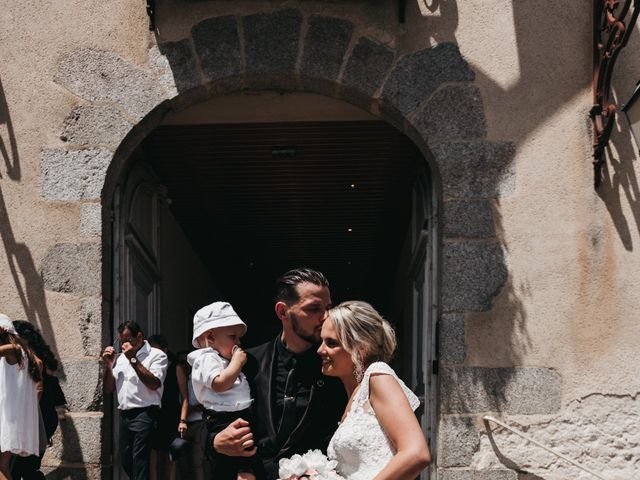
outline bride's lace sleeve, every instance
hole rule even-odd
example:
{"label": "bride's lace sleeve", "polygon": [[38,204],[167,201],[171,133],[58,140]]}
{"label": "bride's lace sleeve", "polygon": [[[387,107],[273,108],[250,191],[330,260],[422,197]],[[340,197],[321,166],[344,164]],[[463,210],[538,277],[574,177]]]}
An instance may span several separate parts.
{"label": "bride's lace sleeve", "polygon": [[374,362],[369,366],[365,372],[359,394],[358,403],[361,407],[369,398],[369,379],[372,374],[384,374],[393,376],[400,385],[408,400],[411,407],[414,411],[419,407],[420,403],[419,399],[417,397],[396,374],[394,370],[387,364],[383,362]]}

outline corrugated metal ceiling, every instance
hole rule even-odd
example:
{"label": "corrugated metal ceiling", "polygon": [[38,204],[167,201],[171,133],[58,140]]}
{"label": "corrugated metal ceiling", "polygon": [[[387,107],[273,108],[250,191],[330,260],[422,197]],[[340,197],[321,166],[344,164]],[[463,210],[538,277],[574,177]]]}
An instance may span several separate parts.
{"label": "corrugated metal ceiling", "polygon": [[187,125],[160,126],[148,137],[143,148],[162,181],[168,188],[174,214],[223,293],[248,317],[271,314],[272,281],[287,269],[299,266],[311,266],[321,270],[330,278],[334,302],[356,297],[369,300],[384,310],[388,307],[396,265],[409,222],[414,165],[420,154],[411,141],[384,122],[361,121],[357,122],[307,122],[279,124]]}

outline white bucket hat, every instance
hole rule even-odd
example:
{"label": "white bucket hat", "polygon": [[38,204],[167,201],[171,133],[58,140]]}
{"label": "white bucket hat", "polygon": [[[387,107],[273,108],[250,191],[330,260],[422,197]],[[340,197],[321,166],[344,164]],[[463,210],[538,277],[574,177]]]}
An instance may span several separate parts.
{"label": "white bucket hat", "polygon": [[193,321],[193,332],[192,345],[196,348],[201,348],[196,339],[209,329],[238,325],[244,326],[242,335],[246,334],[247,327],[245,323],[241,320],[229,303],[225,302],[215,302],[198,310],[194,316]]}
{"label": "white bucket hat", "polygon": [[18,335],[12,322],[9,317],[5,315],[0,313],[0,328],[4,329],[7,332],[14,335]]}

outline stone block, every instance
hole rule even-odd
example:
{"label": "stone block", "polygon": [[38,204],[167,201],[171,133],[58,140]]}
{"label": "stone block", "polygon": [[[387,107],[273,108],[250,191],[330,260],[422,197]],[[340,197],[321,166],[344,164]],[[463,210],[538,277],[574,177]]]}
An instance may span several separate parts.
{"label": "stone block", "polygon": [[443,87],[434,93],[422,110],[413,118],[412,122],[421,133],[423,137],[431,141],[440,140],[447,141],[463,139],[467,140],[478,139],[486,136],[486,128],[483,104],[480,90],[474,84],[464,84],[460,85],[450,85]]}
{"label": "stone block", "polygon": [[394,51],[382,44],[373,41],[365,37],[361,37],[355,47],[348,61],[345,72],[342,80],[343,84],[354,89],[371,96],[378,90],[394,59]]}
{"label": "stone block", "polygon": [[479,432],[475,426],[472,418],[466,417],[461,417],[443,416],[440,422],[439,428],[438,457],[438,465],[442,467],[458,467],[470,465],[474,454],[478,451],[480,444]]}
{"label": "stone block", "polygon": [[102,453],[102,446],[103,435],[101,435],[102,425],[102,414],[95,413],[89,414],[79,414],[67,413],[60,421],[59,427],[55,433],[52,440],[52,445],[47,454],[55,459],[71,463],[81,464],[84,463],[97,464],[101,463]]}
{"label": "stone block", "polygon": [[100,297],[87,297],[82,299],[81,304],[79,322],[79,327],[81,336],[83,351],[84,355],[97,357],[100,355],[102,346],[102,309]]}
{"label": "stone block", "polygon": [[439,166],[443,185],[443,192],[445,196],[462,198],[466,197],[487,198],[492,198],[510,195],[515,191],[515,168],[513,164],[513,159],[515,152],[515,145],[509,142],[486,142],[477,142],[444,143],[432,145],[431,150]]}
{"label": "stone block", "polygon": [[75,151],[70,151],[55,149],[43,151],[41,162],[42,195],[46,200],[60,201],[99,200],[101,194],[107,169],[112,159],[112,152],[105,149],[94,149]]}
{"label": "stone block", "polygon": [[537,367],[507,368],[453,367],[444,367],[442,371],[441,384],[441,392],[448,392],[442,396],[441,410],[445,413],[473,413],[496,412],[508,414],[550,414],[558,412],[561,407],[562,383],[560,375],[552,369]]}
{"label": "stone block", "polygon": [[466,347],[464,333],[464,314],[443,314],[440,321],[439,339],[440,343],[439,349],[440,355],[440,361],[445,364],[459,364],[463,363],[466,357]]}
{"label": "stone block", "polygon": [[481,471],[463,470],[441,470],[439,478],[442,480],[518,480],[518,475],[515,471],[507,470],[485,470]]}
{"label": "stone block", "polygon": [[444,201],[444,237],[453,237],[484,238],[495,237],[496,233],[491,205],[488,201],[460,200]]}
{"label": "stone block", "polygon": [[241,74],[241,49],[237,21],[235,16],[223,16],[206,19],[194,26],[191,32],[196,52],[205,75],[212,80],[217,80]]}
{"label": "stone block", "polygon": [[304,50],[301,67],[301,74],[312,77],[318,77],[333,80],[337,78],[353,33],[354,25],[349,21],[336,18],[313,15],[308,19],[308,29],[304,43]]}
{"label": "stone block", "polygon": [[98,243],[69,244],[57,244],[50,249],[45,256],[42,263],[42,276],[45,288],[48,290],[65,293],[72,293],[90,295],[96,295],[100,293],[101,267],[101,249]]}
{"label": "stone block", "polygon": [[130,130],[132,126],[121,111],[113,107],[88,105],[76,107],[64,121],[60,139],[73,145],[84,146],[96,146],[105,145],[117,147],[125,136]]}
{"label": "stone block", "polygon": [[[600,472],[610,480],[629,480],[638,478],[638,463],[632,460],[637,458],[640,445],[640,431],[637,427],[640,420],[640,403],[635,393],[623,394],[618,393],[604,394],[593,393],[566,401],[566,395],[560,412],[551,416],[534,416],[502,419],[508,424],[539,442],[578,461],[583,465]],[[523,441],[521,437],[490,422],[491,435],[487,434],[485,425],[481,424],[481,442],[479,451],[474,456],[473,465],[491,469],[511,468],[519,471],[519,480],[540,480],[545,479],[568,480],[593,478],[582,474],[576,468],[558,460],[555,456]]]}
{"label": "stone block", "polygon": [[179,41],[163,43],[159,45],[159,51],[165,60],[169,70],[166,74],[171,77],[169,83],[167,78],[161,78],[162,85],[168,84],[172,85],[179,93],[196,87],[202,83],[197,64],[196,58],[191,46],[191,43],[187,38]]}
{"label": "stone block", "polygon": [[293,73],[296,65],[302,18],[301,13],[295,9],[285,9],[268,13],[259,13],[243,17],[243,25],[246,65],[247,73],[252,74],[260,73],[270,75],[289,75]]}
{"label": "stone block", "polygon": [[148,55],[148,62],[151,69],[161,87],[164,89],[167,94],[168,98],[174,99],[179,94],[172,70],[171,65],[167,57],[162,53],[157,45],[154,45],[149,48]]}
{"label": "stone block", "polygon": [[457,242],[444,242],[443,248],[442,308],[444,312],[453,311],[484,311],[490,308],[492,299],[499,291],[505,283],[508,275],[502,246],[497,243],[484,244]]}
{"label": "stone block", "polygon": [[332,97],[338,99],[338,94],[337,90],[338,86],[336,82],[334,81],[318,77],[301,76],[295,88],[298,91],[312,92],[316,94]]}
{"label": "stone block", "polygon": [[100,236],[102,229],[102,206],[98,203],[85,203],[81,205],[80,212],[80,231],[81,235],[91,237]]}
{"label": "stone block", "polygon": [[69,410],[73,412],[88,411],[95,411],[100,409],[102,404],[102,384],[100,380],[100,365],[98,360],[67,360],[63,362],[62,366],[64,374],[61,376],[60,383],[66,397]]}
{"label": "stone block", "polygon": [[449,43],[443,43],[436,46],[406,55],[399,60],[385,83],[383,91],[383,101],[391,105],[404,114],[414,111],[424,102],[445,82],[468,81],[474,80],[475,75],[461,55],[457,46]]}
{"label": "stone block", "polygon": [[152,74],[148,71],[123,59],[115,53],[85,48],[74,51],[61,59],[54,77],[54,81],[76,95],[93,102],[101,102],[116,103],[124,109],[132,119],[139,120],[167,97],[167,93],[155,80]]}
{"label": "stone block", "polygon": [[69,465],[51,466],[43,465],[40,470],[44,473],[47,480],[101,480],[107,478],[111,478],[107,471],[97,466],[91,465],[85,465],[67,466]]}

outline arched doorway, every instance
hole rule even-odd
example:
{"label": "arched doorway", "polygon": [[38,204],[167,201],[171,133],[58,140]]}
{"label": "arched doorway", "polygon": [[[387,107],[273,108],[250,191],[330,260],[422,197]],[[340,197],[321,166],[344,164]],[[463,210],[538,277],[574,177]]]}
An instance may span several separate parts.
{"label": "arched doorway", "polygon": [[272,309],[273,280],[284,271],[297,266],[308,266],[321,270],[329,277],[334,302],[357,298],[372,302],[396,326],[400,347],[394,366],[423,401],[421,423],[435,453],[436,397],[436,299],[437,223],[435,219],[436,196],[426,162],[412,141],[389,124],[351,105],[324,96],[296,93],[248,92],[213,99],[167,117],[144,139],[123,167],[111,200],[114,217],[112,242],[113,282],[113,329],[124,318],[137,320],[151,333],[163,333],[169,338],[173,351],[189,348],[192,316],[197,307],[218,299],[230,300],[250,327],[245,343],[248,347],[272,338],[280,327]]}

